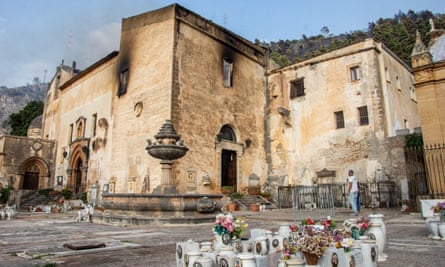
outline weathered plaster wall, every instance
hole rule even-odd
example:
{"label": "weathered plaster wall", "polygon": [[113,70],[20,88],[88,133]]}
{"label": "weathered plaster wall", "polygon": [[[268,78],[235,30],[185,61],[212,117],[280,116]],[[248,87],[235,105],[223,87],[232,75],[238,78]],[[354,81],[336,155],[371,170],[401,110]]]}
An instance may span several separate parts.
{"label": "weathered plaster wall", "polygon": [[[336,171],[337,176],[333,182],[344,182],[348,169],[354,169],[357,176],[363,181],[372,181],[378,172],[392,173],[395,168],[392,160],[390,147],[386,139],[394,134],[395,130],[404,128],[399,126],[404,114],[410,123],[411,131],[419,125],[418,116],[414,113],[415,107],[408,94],[382,92],[386,90],[380,80],[386,74],[380,70],[387,68],[392,77],[397,75],[403,79],[403,90],[409,91],[409,73],[407,69],[397,64],[371,40],[364,42],[273,72],[269,76],[269,89],[271,93],[270,117],[271,139],[271,176],[288,176],[288,184],[312,184],[316,176],[316,172],[325,168]],[[290,81],[298,78],[304,78],[305,95],[294,99],[289,99]],[[368,106],[369,125],[360,125],[357,107]],[[361,81],[351,81],[349,69],[353,66],[359,66],[361,71]],[[334,112],[343,111],[345,127],[337,130]],[[382,61],[379,54],[386,59]],[[392,120],[387,120],[388,115]]]}
{"label": "weathered plaster wall", "polygon": [[[187,155],[178,161],[175,174],[182,190],[186,190],[194,187],[187,182],[188,173],[192,173],[196,179],[193,181],[196,191],[206,193],[215,192],[219,193],[221,184],[221,148],[237,150],[238,177],[237,182],[238,190],[243,190],[248,184],[249,175],[257,175],[264,183],[267,172],[267,166],[265,161],[264,140],[264,111],[265,105],[263,60],[265,51],[234,37],[215,25],[210,25],[200,18],[192,17],[181,18],[178,27],[177,45],[175,49],[177,73],[174,89],[173,104],[173,121],[178,133],[182,135],[186,144],[190,149]],[[215,144],[216,136],[223,125],[229,125],[234,129],[237,139],[235,144]],[[223,58],[233,59],[233,87],[225,87],[223,81]],[[208,175],[211,179],[211,184],[205,187],[202,183],[202,177]],[[195,24],[191,24],[187,20],[191,20]]]}
{"label": "weathered plaster wall", "polygon": [[[157,11],[140,15],[123,20],[119,58],[116,75],[127,67],[129,71],[129,80],[126,94],[119,96],[113,95],[112,153],[110,179],[116,183],[116,192],[122,193],[133,192],[138,193],[150,191],[160,183],[161,173],[160,160],[150,157],[145,149],[147,145],[147,139],[152,139],[166,120],[171,118],[171,97],[174,24],[174,14],[172,9],[163,9]],[[135,106],[138,102],[142,103],[141,114],[135,113]]]}

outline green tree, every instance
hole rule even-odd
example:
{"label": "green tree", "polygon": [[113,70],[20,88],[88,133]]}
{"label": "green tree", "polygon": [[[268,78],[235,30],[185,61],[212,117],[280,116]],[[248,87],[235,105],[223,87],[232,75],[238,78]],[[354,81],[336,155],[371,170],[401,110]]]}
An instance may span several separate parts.
{"label": "green tree", "polygon": [[24,108],[17,113],[12,113],[9,117],[8,123],[12,130],[11,130],[10,134],[20,136],[27,136],[27,130],[29,126],[33,119],[39,116],[43,113],[43,101],[30,101]]}

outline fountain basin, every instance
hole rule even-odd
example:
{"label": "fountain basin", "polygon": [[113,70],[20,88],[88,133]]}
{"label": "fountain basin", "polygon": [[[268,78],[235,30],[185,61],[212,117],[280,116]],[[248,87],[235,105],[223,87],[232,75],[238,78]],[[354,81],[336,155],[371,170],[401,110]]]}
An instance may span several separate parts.
{"label": "fountain basin", "polygon": [[155,194],[117,193],[104,193],[102,196],[102,206],[106,209],[115,210],[138,211],[197,211],[197,203],[199,199],[206,197],[216,202],[217,205],[215,211],[220,210],[222,206],[221,201],[224,195],[216,194]]}
{"label": "fountain basin", "polygon": [[155,144],[157,145],[152,145],[147,147],[146,149],[149,154],[155,158],[161,159],[164,160],[174,160],[182,157],[187,153],[188,149],[187,147],[183,146],[179,146],[175,144]]}

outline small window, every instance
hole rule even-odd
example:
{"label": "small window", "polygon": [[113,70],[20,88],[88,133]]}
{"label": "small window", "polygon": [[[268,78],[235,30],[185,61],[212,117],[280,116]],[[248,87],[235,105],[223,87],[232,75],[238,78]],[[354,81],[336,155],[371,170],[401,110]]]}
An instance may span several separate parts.
{"label": "small window", "polygon": [[398,90],[401,91],[402,91],[401,86],[400,80],[398,76],[396,76],[396,85]]}
{"label": "small window", "polygon": [[368,113],[367,106],[363,106],[358,108],[359,115],[359,119],[360,125],[368,125],[369,123]]}
{"label": "small window", "polygon": [[415,101],[416,103],[417,101],[416,96],[416,92],[415,87],[411,86],[413,87],[410,87],[410,94],[411,100]]}
{"label": "small window", "polygon": [[92,115],[92,136],[95,137],[96,135],[96,131],[97,117],[97,113],[96,113]]}
{"label": "small window", "polygon": [[344,128],[345,128],[344,118],[343,111],[336,111],[338,112],[334,112],[336,123],[336,127],[337,129]]}
{"label": "small window", "polygon": [[304,79],[299,79],[291,81],[290,96],[291,99],[305,95],[304,88]]}
{"label": "small window", "polygon": [[128,82],[129,76],[129,70],[127,69],[125,69],[121,71],[119,78],[119,83],[118,96],[120,96],[126,93],[127,89]]}
{"label": "small window", "polygon": [[350,68],[351,81],[353,82],[355,81],[359,81],[361,79],[361,75],[360,68],[359,66],[355,66]]}
{"label": "small window", "polygon": [[224,86],[227,87],[232,87],[233,85],[233,61],[229,59],[225,58],[223,60],[223,72]]}
{"label": "small window", "polygon": [[73,124],[70,124],[69,133],[68,139],[70,145],[71,142],[72,144],[73,132],[73,126],[74,128]]}

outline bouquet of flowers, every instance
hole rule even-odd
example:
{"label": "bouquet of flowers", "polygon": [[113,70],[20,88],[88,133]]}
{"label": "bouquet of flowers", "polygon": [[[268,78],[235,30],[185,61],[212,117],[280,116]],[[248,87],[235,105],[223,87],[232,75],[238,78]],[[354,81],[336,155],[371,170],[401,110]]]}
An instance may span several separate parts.
{"label": "bouquet of flowers", "polygon": [[357,219],[356,223],[351,225],[351,227],[352,237],[357,240],[362,236],[365,235],[369,227],[369,219],[368,219],[364,217],[361,217]]}
{"label": "bouquet of flowers", "polygon": [[445,220],[445,201],[441,202],[437,202],[436,205],[432,206],[431,210],[432,208],[434,212],[435,213],[439,213],[440,215],[440,220],[443,221]]}
{"label": "bouquet of flowers", "polygon": [[310,218],[304,219],[302,220],[301,223],[302,226],[307,225],[314,225],[314,223],[313,219],[309,217]]}
{"label": "bouquet of flowers", "polygon": [[431,208],[435,213],[439,213],[445,210],[445,201],[443,202],[437,202],[436,205],[432,206]]}
{"label": "bouquet of flowers", "polygon": [[337,225],[336,225],[335,221],[331,219],[331,216],[327,216],[326,219],[322,220],[321,219],[321,224],[323,225],[325,230],[331,230],[335,229]]}
{"label": "bouquet of flowers", "polygon": [[231,238],[241,238],[245,230],[247,229],[248,225],[243,218],[235,218],[230,214],[225,215],[223,214],[218,214],[215,221],[214,226],[214,230],[218,235],[229,234]]}
{"label": "bouquet of flowers", "polygon": [[297,249],[301,251],[306,257],[306,254],[316,255],[319,259],[323,255],[325,251],[328,247],[330,242],[334,240],[328,232],[322,231],[316,231],[311,227],[306,228],[303,236],[297,240],[296,245]]}

